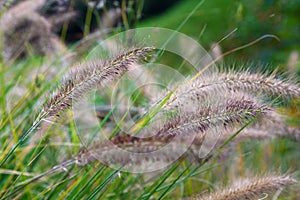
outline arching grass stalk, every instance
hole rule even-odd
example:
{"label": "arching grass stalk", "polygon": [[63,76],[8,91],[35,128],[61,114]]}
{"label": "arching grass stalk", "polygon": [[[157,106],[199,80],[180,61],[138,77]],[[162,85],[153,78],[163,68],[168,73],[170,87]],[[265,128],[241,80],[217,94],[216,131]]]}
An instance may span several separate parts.
{"label": "arching grass stalk", "polygon": [[140,48],[133,48],[129,50],[122,52],[108,60],[91,63],[83,63],[80,65],[75,67],[63,80],[60,87],[50,99],[49,101],[44,104],[44,107],[37,118],[34,122],[32,126],[24,133],[19,141],[10,150],[7,154],[2,157],[0,164],[0,168],[4,164],[18,147],[25,142],[25,141],[34,130],[44,121],[51,121],[60,116],[60,114],[67,110],[71,108],[74,101],[78,101],[82,97],[89,91],[96,89],[104,85],[106,81],[110,81],[117,77],[121,76],[125,71],[127,71],[132,64],[141,60],[143,60],[153,51],[153,47],[142,47]]}

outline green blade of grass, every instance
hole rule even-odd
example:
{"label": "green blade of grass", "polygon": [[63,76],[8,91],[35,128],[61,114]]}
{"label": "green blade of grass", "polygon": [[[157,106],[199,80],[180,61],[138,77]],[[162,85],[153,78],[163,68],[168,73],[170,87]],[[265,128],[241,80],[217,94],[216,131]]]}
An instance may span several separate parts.
{"label": "green blade of grass", "polygon": [[[174,164],[160,177],[149,187],[145,189],[145,191],[136,199],[138,200],[145,199],[149,199],[157,190],[166,180],[168,178],[169,178],[172,173],[179,167],[180,163],[181,162],[178,162]],[[146,198],[145,195],[145,194],[147,194]]]}
{"label": "green blade of grass", "polygon": [[[91,200],[95,198],[99,193],[111,180],[115,178],[116,174],[119,173],[119,170],[114,170],[113,172],[108,175],[100,185],[96,187],[94,191],[92,191],[91,196],[90,194],[87,198],[87,200]],[[98,196],[98,198],[102,197],[100,196],[102,195]]]}

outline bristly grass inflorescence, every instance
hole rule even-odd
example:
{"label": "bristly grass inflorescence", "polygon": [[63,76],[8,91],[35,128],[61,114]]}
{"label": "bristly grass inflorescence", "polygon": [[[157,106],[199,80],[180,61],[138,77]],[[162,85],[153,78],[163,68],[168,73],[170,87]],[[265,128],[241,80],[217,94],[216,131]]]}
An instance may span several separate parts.
{"label": "bristly grass inflorescence", "polygon": [[197,197],[194,199],[205,200],[216,200],[214,199],[223,200],[228,200],[255,199],[259,199],[267,197],[272,193],[285,187],[291,185],[295,184],[297,181],[292,177],[288,175],[272,175],[266,176],[246,179],[244,180],[238,181],[231,186],[214,192],[210,194]]}
{"label": "bristly grass inflorescence", "polygon": [[280,96],[284,98],[300,98],[300,89],[298,85],[290,81],[285,81],[281,79],[277,78],[273,75],[269,76],[264,75],[260,73],[240,72],[232,72],[221,72],[213,74],[210,76],[199,77],[188,84],[184,84],[178,88],[173,98],[171,98],[166,107],[175,108],[181,104],[186,101],[190,102],[193,101],[204,101],[209,98],[213,95],[233,93],[239,93],[258,94],[267,95]]}
{"label": "bristly grass inflorescence", "polygon": [[72,70],[64,79],[58,89],[55,93],[45,105],[42,112],[41,112],[40,116],[49,117],[58,116],[64,111],[72,107],[72,101],[77,101],[81,97],[83,97],[86,92],[90,90],[98,88],[104,85],[106,81],[110,81],[117,77],[121,76],[124,72],[128,70],[131,65],[137,61],[145,59],[154,48],[148,47],[143,48],[134,48],[118,55],[116,57],[109,60],[96,62],[92,63],[84,63],[80,65],[76,66]]}

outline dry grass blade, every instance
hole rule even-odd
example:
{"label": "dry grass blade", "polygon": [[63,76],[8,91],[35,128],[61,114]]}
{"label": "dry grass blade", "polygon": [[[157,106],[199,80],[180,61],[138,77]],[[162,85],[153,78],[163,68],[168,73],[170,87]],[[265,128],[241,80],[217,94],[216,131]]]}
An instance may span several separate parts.
{"label": "dry grass blade", "polygon": [[206,196],[203,196],[197,199],[206,200],[217,200],[215,199],[222,200],[236,200],[247,199],[252,200],[261,198],[265,194],[269,194],[275,191],[296,183],[297,181],[293,178],[287,175],[283,175],[279,176],[268,176],[257,178],[253,178],[239,182],[237,182],[233,185],[232,186],[227,188],[220,191],[217,191]]}

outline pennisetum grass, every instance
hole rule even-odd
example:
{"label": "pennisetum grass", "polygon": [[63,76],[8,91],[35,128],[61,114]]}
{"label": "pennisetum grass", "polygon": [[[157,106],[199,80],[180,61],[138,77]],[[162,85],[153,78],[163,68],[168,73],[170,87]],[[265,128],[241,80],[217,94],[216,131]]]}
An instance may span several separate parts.
{"label": "pennisetum grass", "polygon": [[[175,148],[168,150],[168,156],[166,156],[166,160],[176,157],[178,149],[185,148],[185,145],[189,145],[188,142],[193,135],[197,135],[197,145],[201,146],[207,131],[207,130],[215,128],[225,129],[238,124],[242,124],[251,119],[267,113],[270,107],[263,105],[258,105],[250,99],[246,99],[242,97],[241,99],[233,99],[229,100],[222,105],[215,107],[209,107],[196,111],[192,114],[186,114],[182,113],[167,121],[158,127],[151,127],[150,131],[146,126],[142,131],[144,135],[149,135],[145,138],[141,138],[125,134],[121,134],[111,138],[110,142],[120,148],[128,150],[132,152],[147,153],[152,152],[171,143]],[[99,155],[101,157],[108,153],[111,149],[109,145],[107,147],[107,140],[91,147],[91,148],[80,156],[87,157],[83,163],[88,163],[95,159],[92,155]],[[153,155],[156,157],[148,157],[145,159],[154,161],[163,155]],[[124,164],[132,163],[136,162],[133,160],[123,158]],[[143,164],[143,162],[139,160],[139,164]]]}
{"label": "pennisetum grass", "polygon": [[[36,146],[22,146],[32,133],[44,122],[52,122],[72,108],[74,102],[79,101],[87,95],[89,91],[101,88],[109,82],[119,77],[133,65],[138,62],[145,59],[153,50],[152,46],[151,47],[129,48],[103,61],[87,62],[74,66],[58,85],[57,89],[44,104],[33,124],[19,139],[15,132],[17,144],[8,145],[8,150],[0,149],[2,154],[0,165],[2,167],[11,158],[14,162],[19,155],[29,156],[18,163],[9,163],[15,170],[0,170],[11,174],[10,178],[4,180],[4,189],[0,193],[0,199],[19,197],[23,199],[23,193],[36,198],[68,198],[75,199],[116,198],[129,199],[134,198],[143,190],[140,199],[162,198],[173,192],[176,196],[185,197],[195,192],[195,184],[202,192],[205,187],[200,184],[196,184],[190,178],[196,174],[206,180],[202,183],[210,183],[209,176],[213,179],[228,178],[225,174],[214,174],[213,168],[223,164],[216,163],[228,153],[222,147],[231,140],[234,147],[242,140],[265,139],[277,137],[287,137],[300,142],[300,130],[288,125],[284,116],[280,115],[273,104],[265,100],[265,96],[272,98],[280,97],[284,100],[293,98],[300,99],[300,89],[296,82],[289,80],[278,78],[275,74],[251,73],[247,71],[220,71],[207,76],[197,77],[200,73],[188,82],[181,85],[167,96],[163,101],[151,102],[159,108],[144,116],[147,123],[140,123],[141,127],[129,129],[133,136],[116,129],[116,133],[106,140],[95,141],[90,147],[80,146],[84,149],[78,152],[78,148],[73,148],[71,157],[65,161],[65,157],[59,158],[52,162],[56,166],[46,171],[35,167],[38,162],[48,158],[44,152],[52,144],[42,141]],[[296,179],[288,175],[267,175],[247,179],[210,193],[203,193],[192,196],[199,199],[253,199],[262,198],[276,191],[280,192],[285,187],[296,183]],[[147,175],[140,175],[136,177],[107,167],[113,164],[124,167],[137,165],[147,167],[173,161],[178,161],[166,172],[162,176],[146,179]],[[204,159],[197,154],[207,140],[212,139],[215,144],[211,147],[214,152],[209,152],[208,156]],[[30,0],[7,12],[14,13],[25,5],[36,14],[36,9],[43,0],[37,2]],[[21,173],[15,173],[25,169],[31,172],[37,169],[42,173],[24,180]],[[71,139],[69,144],[77,147],[81,145],[77,140],[72,140],[76,135],[73,125],[70,125]],[[59,171],[67,171],[65,177],[47,177]],[[157,96],[157,91],[140,93],[145,96]],[[45,135],[51,135],[49,129],[38,129]],[[7,121],[13,129],[14,124],[7,113]],[[103,109],[108,114],[113,109],[113,105]],[[155,152],[168,146],[167,151],[160,153]],[[130,153],[145,155],[134,158]],[[58,23],[67,19],[62,18],[52,22]],[[188,160],[189,153],[192,153],[193,161]],[[39,189],[27,192],[31,186]],[[222,172],[227,170],[225,166],[220,166]],[[115,149],[121,149],[128,154],[121,153]],[[235,153],[239,154],[241,150],[237,148]],[[132,187],[139,188],[133,193]],[[28,176],[36,173],[23,173]],[[47,21],[47,26],[50,32],[50,25]],[[102,116],[104,122],[108,116]],[[178,171],[181,167],[185,167],[183,171]],[[211,172],[206,176],[203,172]],[[201,1],[196,7],[200,5],[205,1]],[[217,55],[217,60],[223,55]],[[236,50],[249,46],[246,45]],[[263,148],[267,153],[268,148]]]}
{"label": "pennisetum grass", "polygon": [[262,130],[267,131],[273,135],[277,137],[286,137],[294,140],[300,142],[300,132],[299,128],[289,126],[286,121],[287,121],[287,117],[282,114],[279,113],[274,111],[275,112],[270,112],[267,114],[265,119],[260,123],[258,123],[258,127]]}
{"label": "pennisetum grass", "polygon": [[187,133],[196,132],[196,133],[203,132],[211,127],[216,126],[220,126],[225,129],[229,126],[235,125],[241,123],[243,123],[249,119],[254,117],[258,117],[258,115],[267,113],[270,107],[267,105],[260,104],[253,99],[241,96],[230,99],[224,100],[224,102],[219,103],[215,105],[211,105],[205,106],[201,109],[197,110],[196,108],[192,113],[189,111],[180,113],[178,117],[176,117],[169,122],[164,125],[164,129],[162,129],[161,133],[165,134],[167,133],[173,135],[183,134]]}
{"label": "pennisetum grass", "polygon": [[[231,99],[226,102],[215,107],[209,107],[187,114],[182,113],[168,120],[160,126],[149,129],[145,127],[142,131],[144,135],[154,135],[149,137],[143,138],[129,135],[125,133],[120,133],[109,140],[102,141],[93,145],[88,149],[78,154],[76,158],[78,164],[82,166],[95,161],[108,155],[112,155],[111,159],[115,162],[122,165],[133,164],[146,164],[141,160],[131,160],[131,156],[127,157],[112,153],[112,145],[131,152],[142,153],[150,153],[172,143],[173,148],[168,149],[168,155],[160,155],[153,154],[153,156],[145,157],[145,160],[153,162],[158,161],[166,162],[178,156],[178,150],[186,148],[186,145],[194,145],[193,149],[196,149],[200,147],[206,135],[207,130],[216,128],[223,129],[228,129],[237,125],[238,124],[242,124],[249,120],[266,114],[270,110],[269,106],[257,104],[257,102],[250,98],[240,97],[240,99]],[[193,135],[197,136],[196,142],[189,144],[188,142]]]}
{"label": "pennisetum grass", "polygon": [[[80,166],[83,166],[99,160],[105,164],[118,164],[124,166],[132,164],[142,165],[146,162],[167,162],[181,155],[180,153],[188,146],[185,145],[192,145],[191,149],[196,150],[200,147],[208,130],[213,129],[217,127],[221,129],[228,129],[238,124],[242,124],[251,119],[267,114],[270,110],[269,105],[258,104],[254,99],[243,97],[239,97],[239,99],[229,99],[225,102],[221,103],[217,106],[206,107],[199,110],[192,114],[186,114],[182,113],[168,120],[160,126],[152,130],[146,129],[144,134],[149,135],[149,134],[153,135],[153,131],[155,132],[154,136],[143,138],[133,136],[123,133],[121,133],[115,136],[108,141],[99,142],[93,145],[88,149],[82,151],[74,158],[54,167],[48,171],[30,180],[37,180],[44,176],[60,170],[70,165],[76,164]],[[113,145],[124,150],[136,153],[151,153],[167,145],[170,146],[166,155],[158,154],[152,154],[144,157],[140,157],[140,160],[136,160],[131,157],[114,152],[111,145]],[[186,141],[185,137],[189,138],[193,134],[197,135],[196,140],[192,143],[185,143]],[[111,162],[105,163],[106,158],[109,158]],[[105,159],[101,161],[101,157]]]}
{"label": "pennisetum grass", "polygon": [[45,103],[44,107],[33,124],[28,130],[21,138],[18,143],[14,146],[2,160],[0,163],[1,167],[8,158],[16,149],[20,144],[24,142],[31,132],[37,128],[41,122],[47,120],[57,117],[72,106],[72,102],[77,100],[89,91],[100,87],[107,81],[113,80],[116,77],[120,76],[123,72],[127,71],[130,66],[134,63],[144,59],[149,55],[153,49],[152,47],[146,47],[142,48],[132,48],[132,49],[119,54],[116,56],[103,62],[84,64],[78,66],[70,72],[62,82],[58,89],[50,99],[49,102]]}
{"label": "pennisetum grass", "polygon": [[210,76],[199,77],[188,84],[184,84],[177,89],[174,94],[166,105],[166,109],[173,109],[179,106],[183,102],[200,101],[204,101],[213,95],[223,94],[230,93],[244,92],[250,94],[258,94],[280,96],[284,98],[291,98],[289,97],[300,98],[300,87],[291,81],[285,81],[281,79],[275,77],[275,75],[267,76],[259,73],[241,72],[231,72],[219,73],[221,72],[213,74]]}
{"label": "pennisetum grass", "polygon": [[281,96],[286,98],[290,97],[299,98],[300,96],[300,89],[297,85],[290,81],[285,81],[275,77],[275,74],[268,76],[258,73],[251,74],[250,72],[245,72],[241,73],[237,72],[229,72],[220,74],[219,82],[222,83],[222,82],[231,90],[239,90],[246,91],[252,93],[260,93],[272,95]]}
{"label": "pennisetum grass", "polygon": [[[278,137],[279,138],[288,138],[298,142],[300,141],[300,130],[297,128],[289,126],[285,121],[286,121],[286,117],[276,112],[276,110],[270,108],[268,111],[255,120],[252,124],[248,126],[238,135],[233,139],[236,141],[240,141],[248,139],[248,140],[259,139],[270,139]],[[224,139],[233,133],[234,133],[239,130],[236,126],[232,128],[227,128],[227,130],[222,131],[221,137]]]}
{"label": "pennisetum grass", "polygon": [[268,196],[273,192],[296,183],[295,179],[288,175],[275,175],[271,176],[266,176],[254,178],[251,178],[237,182],[228,188],[216,191],[208,195],[197,197],[194,199],[205,200],[216,200],[214,199],[223,200],[228,200],[253,199],[257,199],[262,198],[267,195]]}
{"label": "pennisetum grass", "polygon": [[101,87],[106,81],[110,81],[115,78],[120,76],[123,72],[127,71],[130,66],[134,63],[140,60],[145,59],[148,54],[154,49],[150,47],[146,47],[144,48],[134,48],[118,55],[114,58],[101,62],[89,63],[85,63],[75,67],[64,79],[60,87],[45,105],[40,115],[40,116],[47,117],[59,116],[61,112],[64,111],[72,106],[72,101],[75,101],[84,96],[87,91]]}
{"label": "pennisetum grass", "polygon": [[[163,107],[162,112],[165,117],[149,128],[143,127],[138,134],[153,135],[149,137],[142,138],[120,133],[108,140],[98,142],[87,149],[80,152],[75,157],[60,164],[47,171],[20,184],[21,188],[25,185],[48,175],[66,168],[71,165],[85,166],[99,160],[105,165],[116,164],[121,166],[134,165],[144,165],[148,162],[154,163],[169,162],[181,155],[181,150],[189,145],[195,159],[199,161],[196,154],[206,137],[214,131],[220,132],[221,136],[220,141],[222,142],[239,127],[252,120],[257,121],[267,119],[274,122],[275,126],[255,122],[253,126],[249,126],[242,133],[237,135],[235,141],[251,138],[269,138],[273,136],[297,136],[299,130],[286,126],[283,119],[268,104],[262,103],[259,97],[253,97],[249,94],[256,93],[279,95],[286,97],[298,97],[299,89],[296,85],[272,78],[263,81],[263,76],[249,74],[240,72],[240,74],[219,74],[209,78],[197,79],[191,84],[180,87]],[[29,135],[33,131],[38,127],[41,122],[54,120],[71,108],[73,103],[85,96],[87,92],[101,87],[128,70],[131,65],[143,59],[154,50],[150,47],[143,48],[133,48],[107,60],[91,63],[85,63],[75,66],[63,79],[58,88],[45,104],[33,125],[23,136],[2,161],[1,166],[16,149]],[[263,192],[269,192],[295,182],[293,178],[276,176],[257,179],[246,183],[242,187],[221,191],[202,198],[211,199],[238,199],[258,196]],[[129,155],[121,154],[113,149],[111,145],[133,153],[151,153],[172,143],[166,154],[153,154],[136,159]],[[191,143],[186,142],[185,136],[188,138],[192,135],[196,135],[195,140]],[[213,95],[217,91],[223,91],[222,95]],[[278,132],[269,133],[273,126]]]}

